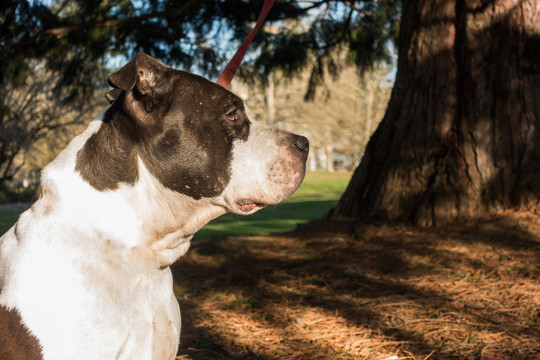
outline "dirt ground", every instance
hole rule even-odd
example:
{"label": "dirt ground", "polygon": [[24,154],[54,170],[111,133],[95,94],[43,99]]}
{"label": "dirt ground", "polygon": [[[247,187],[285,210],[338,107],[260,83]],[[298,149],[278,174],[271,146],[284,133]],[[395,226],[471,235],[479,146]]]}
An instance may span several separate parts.
{"label": "dirt ground", "polygon": [[180,302],[183,320],[179,360],[236,359],[477,359],[488,360],[511,359],[540,359],[540,221],[527,214],[508,213],[461,226],[432,230],[400,226],[377,226],[358,223],[317,221],[290,233],[274,235],[195,240],[188,254],[173,266],[176,294]]}

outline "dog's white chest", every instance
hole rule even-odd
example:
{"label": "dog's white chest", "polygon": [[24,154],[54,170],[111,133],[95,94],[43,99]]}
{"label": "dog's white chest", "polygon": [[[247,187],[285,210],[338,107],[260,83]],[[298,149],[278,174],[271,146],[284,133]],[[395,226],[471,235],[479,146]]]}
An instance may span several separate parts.
{"label": "dog's white chest", "polygon": [[[180,316],[178,304],[172,293],[172,276],[169,268],[159,269],[150,269],[143,264],[131,263],[125,259],[130,257],[105,242],[104,248],[91,249],[78,246],[58,247],[59,239],[52,244],[31,236],[20,242],[12,228],[2,240],[3,246],[11,244],[13,250],[10,255],[17,261],[17,267],[4,278],[0,303],[19,309],[26,324],[41,342],[45,359],[172,359],[175,355],[179,337]],[[71,241],[78,242],[86,240],[84,234],[75,234],[70,231]]]}

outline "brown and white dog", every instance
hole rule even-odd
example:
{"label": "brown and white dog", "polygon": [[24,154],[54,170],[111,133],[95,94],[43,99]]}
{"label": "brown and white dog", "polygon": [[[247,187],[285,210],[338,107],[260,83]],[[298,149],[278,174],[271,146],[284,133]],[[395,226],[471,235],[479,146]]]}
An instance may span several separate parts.
{"label": "brown and white dog", "polygon": [[[173,359],[176,354],[180,332],[180,310],[174,295],[170,265],[187,251],[193,234],[209,221],[227,212],[250,214],[267,205],[280,202],[296,190],[303,179],[309,144],[306,138],[256,123],[248,119],[241,99],[225,89],[201,77],[169,67],[142,53],[107,79],[114,89],[108,95],[113,104],[101,117],[94,120],[85,132],[73,139],[66,149],[43,170],[40,198],[0,240],[0,323],[9,318],[9,326],[0,327],[0,345],[28,341],[35,355],[35,343],[42,347],[39,357],[47,360],[78,359]],[[0,356],[10,356],[8,349],[0,350]]]}

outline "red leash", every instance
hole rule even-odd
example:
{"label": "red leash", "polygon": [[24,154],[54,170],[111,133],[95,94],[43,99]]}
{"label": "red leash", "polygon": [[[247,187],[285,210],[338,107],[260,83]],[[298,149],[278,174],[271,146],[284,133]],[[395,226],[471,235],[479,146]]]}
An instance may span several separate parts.
{"label": "red leash", "polygon": [[232,80],[235,75],[237,70],[241,63],[245,54],[251,43],[256,33],[262,24],[264,20],[268,14],[274,3],[274,0],[265,0],[264,4],[258,19],[255,26],[248,35],[243,42],[235,54],[229,62],[219,77],[216,83],[228,89]]}

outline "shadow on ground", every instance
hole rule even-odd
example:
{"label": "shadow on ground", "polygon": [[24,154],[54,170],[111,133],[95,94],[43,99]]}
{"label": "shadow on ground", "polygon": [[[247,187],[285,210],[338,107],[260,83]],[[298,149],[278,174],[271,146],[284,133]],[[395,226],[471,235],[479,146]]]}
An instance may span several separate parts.
{"label": "shadow on ground", "polygon": [[474,223],[435,231],[404,227],[318,221],[307,225],[295,232],[268,236],[232,237],[219,240],[196,240],[188,255],[173,266],[176,293],[182,307],[183,325],[179,359],[507,359],[540,359],[540,237],[540,225],[533,217],[517,214],[508,214]]}

